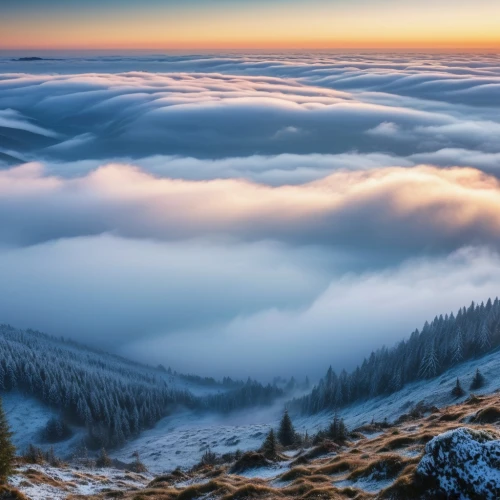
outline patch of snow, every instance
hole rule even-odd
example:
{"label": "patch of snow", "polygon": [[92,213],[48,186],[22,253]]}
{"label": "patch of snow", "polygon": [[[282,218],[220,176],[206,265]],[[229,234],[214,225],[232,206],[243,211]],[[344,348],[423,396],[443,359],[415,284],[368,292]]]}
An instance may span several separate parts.
{"label": "patch of snow", "polygon": [[287,471],[290,467],[291,461],[283,461],[285,462],[280,462],[270,467],[261,467],[247,470],[243,472],[237,474],[237,475],[248,478],[273,479],[277,477]]}
{"label": "patch of snow", "polygon": [[67,440],[59,443],[50,444],[42,442],[42,432],[49,419],[58,415],[57,411],[46,406],[41,403],[36,399],[16,391],[2,393],[2,401],[9,425],[13,433],[12,440],[19,453],[23,453],[29,444],[33,444],[45,450],[53,446],[56,455],[62,457],[67,457],[81,441],[85,434],[85,430],[81,428],[72,428],[73,436]]}
{"label": "patch of snow", "polygon": [[[83,467],[73,468],[69,466],[57,467],[33,464],[19,467],[11,478],[9,482],[31,500],[64,499],[70,494],[79,495],[93,495],[106,489],[123,490],[134,488],[144,488],[154,477],[149,474],[134,474],[111,468],[99,469],[81,468]],[[27,476],[31,473],[37,473],[55,482],[55,485],[47,484],[42,480],[33,481]]]}
{"label": "patch of snow", "polygon": [[367,477],[355,481],[347,480],[343,480],[332,483],[339,488],[349,487],[353,487],[364,491],[368,493],[376,493],[388,487],[393,483],[394,479],[387,479],[381,480],[375,479],[371,477]]}

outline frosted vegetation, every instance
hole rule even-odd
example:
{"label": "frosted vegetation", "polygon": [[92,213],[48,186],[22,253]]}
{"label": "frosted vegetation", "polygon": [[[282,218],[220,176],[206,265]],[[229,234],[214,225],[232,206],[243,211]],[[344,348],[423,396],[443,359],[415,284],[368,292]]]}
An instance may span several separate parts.
{"label": "frosted vegetation", "polygon": [[[181,375],[161,366],[154,368],[31,330],[22,331],[3,325],[0,331],[0,391],[12,395],[21,393],[41,401],[50,411],[45,413],[44,422],[36,425],[44,430],[37,442],[53,443],[62,442],[80,443],[85,432],[85,444],[92,449],[119,447],[130,441],[136,447],[138,435],[164,421],[158,428],[171,427],[172,417],[178,414],[183,421],[189,411],[189,421],[204,422],[201,414],[208,411],[226,414],[235,413],[241,418],[241,409],[254,408],[252,414],[257,420],[246,423],[260,426],[257,439],[242,440],[237,446],[247,449],[256,444],[287,400],[290,410],[300,410],[305,417],[317,413],[323,426],[325,411],[341,408],[348,424],[352,419],[351,413],[358,405],[396,394],[420,381],[437,376],[454,367],[494,351],[500,345],[500,303],[497,299],[480,305],[472,304],[455,314],[438,317],[389,350],[384,347],[375,352],[351,373],[343,371],[338,375],[330,368],[327,375],[307,394],[308,380],[303,384],[278,379],[272,384],[263,385],[250,379],[245,382],[224,378],[221,382],[193,375]],[[255,409],[259,407],[273,407],[273,416],[259,420]],[[215,421],[205,427],[209,433],[214,433]],[[152,436],[149,431],[144,437],[158,440],[157,431]],[[311,427],[311,420],[303,420],[304,429]],[[289,400],[298,391],[306,396]],[[193,453],[192,461],[197,459],[197,453]],[[229,425],[229,435],[234,432]]]}
{"label": "frosted vegetation", "polygon": [[[245,383],[226,378],[220,383],[212,379],[186,375],[179,375],[161,367],[153,368],[67,341],[30,330],[23,331],[4,325],[0,327],[0,391],[20,390],[27,395],[31,395],[58,412],[61,417],[48,419],[45,440],[56,442],[68,438],[70,431],[67,424],[86,427],[88,431],[87,444],[94,448],[118,446],[152,426],[162,418],[180,408],[199,410],[229,411],[233,409],[269,404],[286,393],[276,385],[263,385],[250,379]],[[197,395],[187,389],[195,386]]]}
{"label": "frosted vegetation", "polygon": [[294,405],[306,413],[312,414],[326,409],[339,408],[354,402],[397,392],[410,382],[436,377],[459,363],[479,357],[498,348],[500,344],[500,302],[498,298],[479,305],[473,303],[467,308],[463,307],[458,313],[437,317],[430,323],[426,322],[421,331],[415,330],[408,339],[402,341],[390,349],[385,346],[375,352],[351,373],[344,370],[338,375],[330,368],[325,376],[309,395],[294,401]]}

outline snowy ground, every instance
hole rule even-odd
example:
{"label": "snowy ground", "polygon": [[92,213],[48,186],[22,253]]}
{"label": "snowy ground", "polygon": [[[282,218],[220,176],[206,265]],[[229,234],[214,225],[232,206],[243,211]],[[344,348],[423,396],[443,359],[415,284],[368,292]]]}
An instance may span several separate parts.
{"label": "snowy ground", "polygon": [[187,468],[196,465],[205,451],[210,448],[214,452],[222,454],[228,452],[253,450],[259,448],[271,426],[278,420],[279,413],[273,412],[257,412],[255,423],[248,423],[249,412],[242,414],[234,414],[225,418],[189,412],[174,415],[161,420],[153,429],[143,432],[139,438],[127,444],[121,449],[111,454],[111,456],[125,462],[131,462],[133,451],[138,451],[142,462],[154,473],[161,473],[173,470],[177,467]]}
{"label": "snowy ground", "polygon": [[[30,443],[38,446],[47,447],[52,446],[42,442],[42,431],[50,418],[57,415],[56,411],[42,404],[36,399],[21,393],[15,392],[2,393],[2,399],[3,405],[10,427],[13,432],[13,441],[19,453],[23,453]],[[85,435],[85,431],[80,428],[73,428],[74,435],[68,440],[53,445],[56,456],[67,457]]]}
{"label": "snowy ground", "polygon": [[[248,411],[226,417],[204,416],[189,412],[168,417],[159,422],[154,429],[144,432],[140,437],[112,455],[122,461],[130,461],[132,453],[136,450],[140,453],[142,460],[153,473],[161,473],[179,467],[190,467],[198,462],[205,450],[209,447],[217,453],[233,452],[239,449],[243,451],[258,448],[271,427],[277,428],[282,408],[277,407],[268,411]],[[420,401],[440,407],[464,400],[469,394],[468,387],[478,366],[486,379],[485,387],[475,393],[481,394],[493,392],[500,388],[500,352],[494,352],[488,356],[459,365],[441,376],[431,380],[421,381],[408,385],[400,391],[389,396],[376,398],[352,405],[342,410],[341,415],[350,429],[372,422],[372,418],[377,421],[394,420]],[[333,416],[330,411],[311,416],[294,418],[294,424],[298,431],[311,433],[327,426]],[[449,394],[458,376],[466,393],[463,398],[456,400]]]}
{"label": "snowy ground", "polygon": [[[139,437],[111,455],[125,462],[131,462],[133,451],[139,451],[142,460],[152,473],[157,474],[173,470],[177,467],[187,468],[196,464],[208,448],[218,453],[252,450],[258,448],[271,427],[277,428],[283,405],[279,404],[268,410],[248,410],[223,417],[192,412],[177,413],[161,420],[153,429],[143,432]],[[420,401],[439,407],[460,401],[452,399],[450,392],[458,375],[467,395],[470,382],[478,366],[486,379],[486,385],[477,393],[490,393],[500,388],[500,352],[495,352],[483,358],[465,363],[454,368],[437,378],[408,385],[399,392],[387,397],[380,397],[352,405],[342,410],[341,415],[351,429],[370,422],[372,418],[379,422],[386,418],[391,422]],[[14,442],[21,452],[30,443],[40,444],[40,431],[54,412],[32,399],[18,393],[7,393],[2,396],[9,421],[14,432]],[[294,423],[298,431],[312,433],[327,426],[332,416],[330,411],[311,416],[294,418]],[[70,441],[55,445],[56,454],[67,456],[72,447],[80,440],[83,434],[80,429]],[[199,392],[208,392],[214,388],[199,386]],[[195,389],[193,383],[188,383],[190,390]]]}
{"label": "snowy ground", "polygon": [[27,465],[19,468],[16,473],[10,480],[10,484],[19,489],[31,500],[63,500],[70,494],[89,495],[108,490],[121,490],[142,489],[154,478],[149,474],[136,474],[113,469],[94,469],[65,467],[57,468],[46,465]]}

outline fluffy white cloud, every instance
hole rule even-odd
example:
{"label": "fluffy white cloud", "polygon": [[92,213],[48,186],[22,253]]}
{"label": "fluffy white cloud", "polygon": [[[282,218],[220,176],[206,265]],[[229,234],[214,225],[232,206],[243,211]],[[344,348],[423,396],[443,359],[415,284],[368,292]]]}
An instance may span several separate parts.
{"label": "fluffy white cloud", "polygon": [[365,171],[337,171],[319,180],[299,185],[268,186],[237,179],[223,179],[207,181],[190,181],[155,177],[137,168],[124,165],[107,165],[76,178],[68,178],[46,175],[42,165],[33,163],[0,172],[0,242],[9,245],[26,245],[66,237],[112,233],[131,238],[152,238],[160,240],[179,240],[200,237],[228,238],[244,241],[276,240],[300,246],[315,245],[349,248],[353,251],[371,251],[375,258],[394,258],[427,252],[451,251],[469,243],[499,245],[500,211],[500,185],[498,180],[477,170],[464,168],[442,169],[428,166],[379,168]]}
{"label": "fluffy white cloud", "polygon": [[[143,338],[122,346],[121,352],[144,360],[151,359],[159,361],[163,358],[162,351],[178,353],[177,362],[192,371],[239,374],[253,374],[257,358],[261,377],[269,377],[277,372],[289,375],[322,375],[326,366],[333,364],[338,371],[343,368],[351,369],[374,349],[397,342],[408,336],[417,326],[422,327],[425,321],[445,312],[457,311],[457,304],[468,304],[473,300],[481,302],[497,295],[500,284],[500,258],[497,253],[482,249],[462,249],[444,258],[411,260],[393,269],[377,272],[344,275],[333,278],[328,288],[307,305],[299,308],[270,307],[255,314],[239,316],[227,324],[190,331],[166,334],[161,332],[149,339]],[[217,370],[213,366],[213,357],[217,358]]]}
{"label": "fluffy white cloud", "polygon": [[[0,283],[0,320],[70,336],[149,361],[173,364],[178,369],[211,374],[256,375],[255,360],[259,359],[260,375],[320,373],[329,363],[346,366],[382,343],[392,343],[432,316],[496,294],[499,286],[500,172],[500,66],[498,56],[492,55],[258,55],[94,57],[25,62],[0,59]],[[349,357],[353,343],[362,347]]]}

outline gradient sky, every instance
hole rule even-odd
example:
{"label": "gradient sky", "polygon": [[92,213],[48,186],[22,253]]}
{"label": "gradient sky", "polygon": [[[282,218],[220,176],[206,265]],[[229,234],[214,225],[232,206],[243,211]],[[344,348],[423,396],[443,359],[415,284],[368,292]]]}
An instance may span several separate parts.
{"label": "gradient sky", "polygon": [[140,2],[131,0],[0,0],[0,49],[227,49],[252,48],[259,49],[290,48],[358,48],[500,49],[500,2],[495,0],[369,0],[144,0]]}

